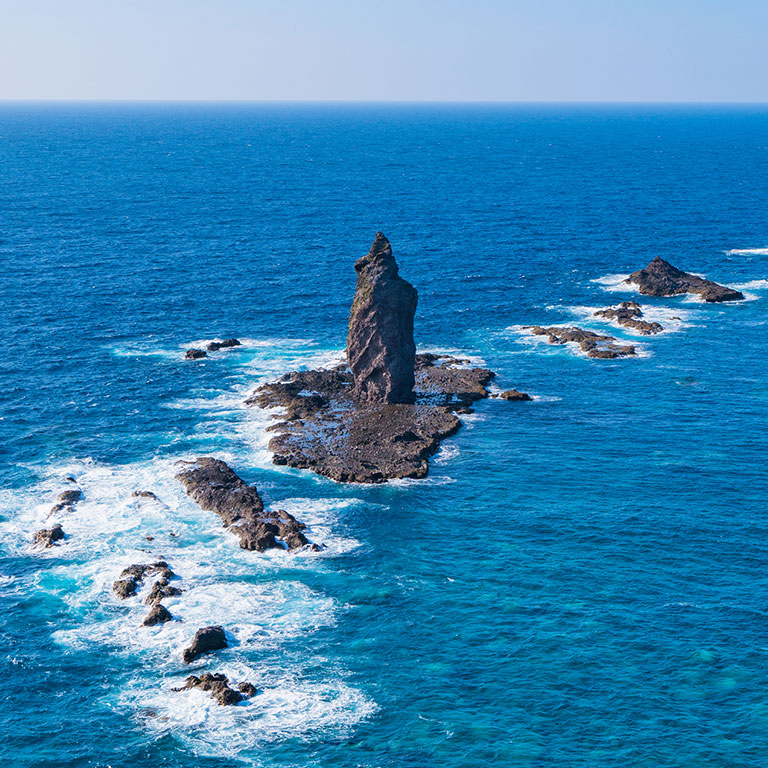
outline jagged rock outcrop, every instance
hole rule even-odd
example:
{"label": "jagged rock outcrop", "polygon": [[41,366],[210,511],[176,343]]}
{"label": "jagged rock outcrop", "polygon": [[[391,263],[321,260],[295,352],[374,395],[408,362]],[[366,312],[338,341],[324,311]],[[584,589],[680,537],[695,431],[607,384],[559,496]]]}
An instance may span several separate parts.
{"label": "jagged rock outcrop", "polygon": [[546,336],[550,344],[557,344],[576,343],[589,358],[610,359],[637,355],[635,345],[622,345],[617,343],[615,337],[596,333],[591,331],[576,327],[555,327],[525,326],[533,335]]}
{"label": "jagged rock outcrop", "polygon": [[231,338],[220,341],[222,342],[214,341],[208,343],[207,348],[208,351],[217,351],[221,349],[231,348],[241,346],[241,342],[235,338]]}
{"label": "jagged rock outcrop", "polygon": [[202,628],[197,631],[190,646],[183,650],[182,657],[183,662],[189,664],[201,655],[229,647],[223,627],[216,625],[206,627]]}
{"label": "jagged rock outcrop", "polygon": [[56,523],[49,529],[42,529],[35,533],[32,545],[47,548],[52,547],[57,542],[65,539],[65,535],[61,525],[62,524]]}
{"label": "jagged rock outcrop", "polygon": [[192,348],[185,351],[184,360],[193,360],[205,358],[207,357],[207,351],[197,348]]}
{"label": "jagged rock outcrop", "polygon": [[250,698],[257,694],[257,689],[251,683],[243,682],[237,684],[237,691],[230,687],[228,679],[223,673],[204,673],[198,677],[194,675],[187,677],[184,686],[172,689],[177,692],[197,688],[210,693],[215,700],[221,705],[233,705],[239,703],[245,698]]}
{"label": "jagged rock outcrop", "polygon": [[631,274],[625,282],[637,285],[641,294],[652,296],[671,296],[688,293],[700,295],[704,301],[712,303],[745,299],[744,295],[738,291],[692,274],[681,271],[657,255],[648,266]]}
{"label": "jagged rock outcrop", "polygon": [[415,355],[413,323],[417,302],[417,290],[398,275],[398,269],[389,241],[381,232],[377,232],[369,253],[356,262],[357,284],[350,314],[347,344],[347,357],[354,381],[353,395],[360,403],[410,403],[413,398]]}
{"label": "jagged rock outcrop", "polygon": [[650,322],[643,319],[644,315],[641,307],[636,301],[626,301],[621,303],[616,307],[611,307],[601,310],[595,311],[594,316],[611,320],[625,327],[631,328],[643,335],[654,335],[664,330],[662,325],[657,322]]}
{"label": "jagged rock outcrop", "polygon": [[469,411],[474,402],[488,396],[487,386],[494,376],[492,371],[482,368],[468,368],[458,359],[426,353],[416,356],[414,402],[405,404],[359,403],[353,392],[354,377],[343,365],[327,370],[294,372],[260,388],[246,401],[250,405],[284,409],[279,422],[269,429],[278,433],[268,444],[276,464],[309,469],[340,482],[378,483],[390,479],[407,477],[418,478],[427,476],[429,456],[437,450],[441,441],[458,430],[462,424],[455,414]]}
{"label": "jagged rock outcrop", "polygon": [[202,457],[192,462],[179,462],[188,466],[175,476],[183,484],[188,495],[204,509],[216,513],[221,519],[225,527],[239,537],[241,548],[262,552],[268,549],[277,548],[299,549],[309,544],[303,532],[306,526],[284,510],[266,511],[256,487],[247,485],[224,461],[209,457]]}

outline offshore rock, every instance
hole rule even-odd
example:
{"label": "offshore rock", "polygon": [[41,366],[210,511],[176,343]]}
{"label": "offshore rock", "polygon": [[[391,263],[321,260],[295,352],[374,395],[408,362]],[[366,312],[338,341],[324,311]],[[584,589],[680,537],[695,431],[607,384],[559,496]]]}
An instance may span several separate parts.
{"label": "offshore rock", "polygon": [[616,307],[611,307],[601,310],[595,311],[594,316],[609,319],[625,327],[631,328],[643,335],[654,335],[664,330],[662,325],[657,322],[650,322],[642,319],[644,315],[642,309],[638,303],[634,301],[626,301],[621,303]]}
{"label": "offshore rock", "polygon": [[355,395],[353,374],[343,364],[332,369],[294,372],[259,388],[246,402],[264,408],[283,408],[280,422],[269,428],[277,433],[268,444],[276,464],[311,470],[340,482],[377,483],[396,478],[423,478],[428,472],[428,458],[438,449],[441,440],[457,431],[462,425],[455,412],[468,412],[475,401],[488,396],[487,386],[495,374],[483,368],[467,368],[458,359],[426,353],[415,357],[414,395],[412,403],[378,403],[360,402]]}
{"label": "offshore rock", "polygon": [[[157,581],[153,586],[152,595],[158,588],[158,584],[167,587],[169,580],[177,577],[165,561],[159,560],[154,563],[146,564],[134,564],[124,569],[120,574],[120,578],[113,583],[113,590],[119,598],[125,599],[136,594],[139,586],[147,576],[154,575],[158,577]],[[178,588],[171,587],[168,594],[162,594],[163,597],[182,593]]]}
{"label": "offshore rock", "polygon": [[510,401],[531,401],[532,399],[530,395],[524,392],[519,391],[515,389],[512,389],[501,392],[498,396],[499,398]]}
{"label": "offshore rock", "polygon": [[226,675],[219,673],[205,673],[198,677],[193,675],[186,678],[184,686],[172,690],[177,691],[182,691],[197,688],[210,693],[215,700],[221,705],[233,705],[239,703],[246,697],[243,691],[243,686],[250,686],[256,692],[256,688],[249,683],[240,683],[237,687],[241,690],[235,690],[230,687]]}
{"label": "offshore rock", "polygon": [[59,513],[68,513],[74,511],[74,505],[82,499],[82,491],[79,489],[72,489],[61,492],[58,496],[55,504],[49,512],[49,516]]}
{"label": "offshore rock", "polygon": [[204,509],[218,515],[227,529],[239,537],[241,548],[260,552],[275,548],[299,549],[309,543],[302,531],[307,527],[284,510],[265,511],[262,500],[256,488],[247,484],[223,461],[209,457],[202,457],[192,462],[179,462],[189,466],[177,474],[176,478],[183,484],[188,495]]}
{"label": "offshore rock", "polygon": [[637,355],[634,345],[619,345],[613,336],[598,334],[594,332],[576,327],[554,327],[526,326],[534,336],[547,336],[549,344],[557,344],[576,343],[589,358],[610,359]]}
{"label": "offshore rock", "polygon": [[184,357],[185,360],[194,360],[203,358],[207,357],[207,352],[204,350],[196,348],[191,348],[186,351]]}
{"label": "offshore rock", "polygon": [[61,524],[56,523],[49,529],[42,529],[35,534],[33,541],[33,546],[40,546],[46,548],[52,547],[56,542],[64,539],[65,537]]}
{"label": "offshore rock", "polygon": [[692,274],[683,272],[664,260],[657,256],[648,266],[631,274],[625,282],[637,285],[641,294],[652,296],[671,296],[688,293],[700,295],[704,301],[711,303],[744,299],[744,295],[740,292]]}
{"label": "offshore rock", "polygon": [[144,619],[142,623],[145,626],[153,626],[167,622],[172,620],[172,616],[168,610],[161,604],[157,603],[150,611]]}
{"label": "offshore rock", "polygon": [[207,348],[208,351],[216,351],[227,348],[232,348],[237,346],[241,346],[241,342],[235,338],[230,338],[222,341],[221,342],[215,341],[208,343]]}
{"label": "offshore rock", "polygon": [[381,232],[377,232],[369,253],[356,262],[357,284],[350,314],[347,344],[347,357],[354,381],[353,393],[358,402],[372,404],[413,402],[415,355],[413,324],[417,301],[417,290],[398,275],[398,269],[389,241]]}
{"label": "offshore rock", "polygon": [[183,662],[188,664],[195,660],[198,656],[228,647],[225,633],[222,627],[218,625],[200,628],[196,633],[190,646],[183,651],[182,656]]}

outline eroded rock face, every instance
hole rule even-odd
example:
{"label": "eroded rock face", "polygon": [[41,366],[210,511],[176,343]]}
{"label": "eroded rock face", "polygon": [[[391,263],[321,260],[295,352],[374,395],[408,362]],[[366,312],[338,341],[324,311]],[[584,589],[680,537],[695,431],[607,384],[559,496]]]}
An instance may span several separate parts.
{"label": "eroded rock face", "polygon": [[590,358],[611,359],[636,355],[635,345],[622,345],[617,343],[615,337],[594,332],[576,327],[551,327],[527,326],[533,335],[547,336],[549,344],[560,344],[573,343],[578,344],[581,350]]}
{"label": "eroded rock face", "polygon": [[368,254],[356,262],[357,284],[350,315],[347,343],[347,357],[354,381],[353,394],[360,403],[376,404],[408,403],[413,400],[415,349],[413,323],[417,302],[417,290],[398,275],[398,268],[388,239],[378,231]]}
{"label": "eroded rock face", "polygon": [[188,495],[204,509],[216,513],[221,519],[225,527],[238,536],[242,548],[261,552],[273,548],[297,549],[309,544],[303,532],[305,526],[284,510],[266,511],[256,488],[247,484],[223,461],[209,457],[202,457],[193,462],[183,462],[187,467],[175,476],[183,484]]}
{"label": "eroded rock face", "polygon": [[201,655],[228,647],[225,633],[222,627],[218,625],[211,626],[202,628],[197,631],[190,646],[183,651],[182,656],[183,663],[190,663]]}
{"label": "eroded rock face", "polygon": [[601,317],[612,320],[625,327],[631,328],[643,335],[651,335],[656,334],[664,330],[662,325],[657,322],[650,322],[642,319],[644,315],[642,309],[638,303],[634,301],[626,301],[621,303],[616,307],[612,307],[596,311],[593,316]]}
{"label": "eroded rock face", "polygon": [[700,295],[704,301],[711,303],[744,299],[743,293],[692,274],[681,271],[663,259],[657,256],[648,266],[631,274],[625,282],[637,285],[641,294],[653,296],[671,296],[688,293]]}
{"label": "eroded rock face", "polygon": [[237,684],[237,691],[231,688],[227,677],[220,673],[205,673],[198,677],[193,675],[186,678],[185,685],[173,691],[182,691],[197,688],[211,693],[212,697],[221,705],[233,705],[239,703],[245,698],[249,698],[257,693],[257,689],[251,683],[243,682]]}
{"label": "eroded rock face", "polygon": [[417,478],[427,476],[429,456],[437,450],[441,440],[457,431],[461,424],[454,412],[467,412],[475,401],[488,396],[487,385],[495,375],[488,369],[463,367],[463,361],[427,353],[416,357],[414,402],[401,404],[360,403],[355,396],[353,375],[343,365],[328,370],[295,372],[259,388],[247,402],[265,408],[281,407],[285,410],[280,422],[269,429],[278,433],[269,443],[275,463],[311,470],[341,482],[379,483],[389,479],[408,477]]}
{"label": "eroded rock face", "polygon": [[53,547],[55,543],[64,539],[65,535],[61,525],[62,524],[56,523],[49,529],[42,529],[36,533],[33,540],[33,545],[46,548]]}

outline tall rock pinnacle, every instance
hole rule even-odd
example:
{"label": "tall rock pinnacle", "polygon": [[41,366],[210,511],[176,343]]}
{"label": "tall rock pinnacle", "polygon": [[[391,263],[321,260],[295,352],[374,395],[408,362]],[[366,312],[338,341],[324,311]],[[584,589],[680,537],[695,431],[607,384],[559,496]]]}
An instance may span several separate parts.
{"label": "tall rock pinnacle", "polygon": [[382,232],[377,232],[369,253],[356,262],[357,286],[351,309],[347,345],[347,358],[354,380],[354,393],[357,401],[371,403],[404,403],[413,401],[415,350],[413,324],[417,300],[417,290],[398,275],[398,268],[389,242]]}

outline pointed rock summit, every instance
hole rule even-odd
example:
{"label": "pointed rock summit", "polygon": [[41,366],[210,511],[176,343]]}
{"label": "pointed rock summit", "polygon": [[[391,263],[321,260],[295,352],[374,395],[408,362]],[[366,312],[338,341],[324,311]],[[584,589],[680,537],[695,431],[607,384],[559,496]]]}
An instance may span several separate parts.
{"label": "pointed rock summit", "polygon": [[415,354],[413,326],[418,294],[414,287],[398,275],[398,268],[389,242],[382,232],[377,232],[369,253],[356,262],[357,286],[351,309],[347,342],[347,357],[354,381],[353,393],[357,401],[365,403],[407,403],[413,401]]}
{"label": "pointed rock summit", "polygon": [[744,299],[744,295],[738,291],[703,278],[693,274],[683,272],[663,259],[657,256],[648,266],[631,274],[625,282],[638,285],[640,294],[660,297],[677,295],[687,293],[700,295],[705,302],[711,303]]}

